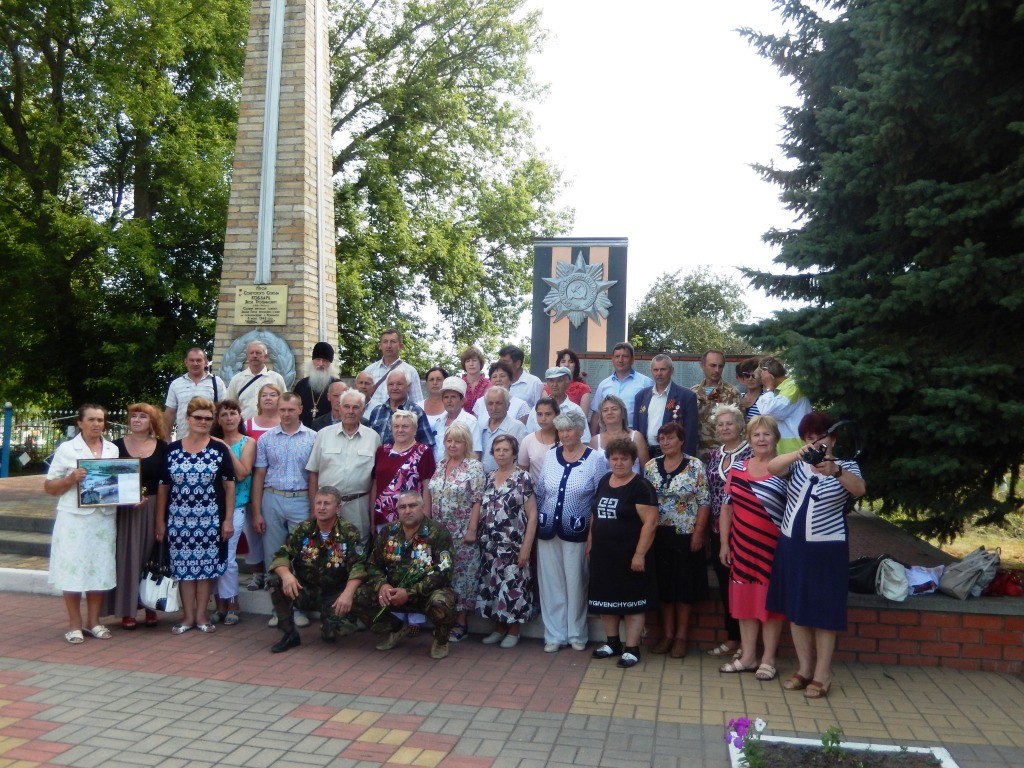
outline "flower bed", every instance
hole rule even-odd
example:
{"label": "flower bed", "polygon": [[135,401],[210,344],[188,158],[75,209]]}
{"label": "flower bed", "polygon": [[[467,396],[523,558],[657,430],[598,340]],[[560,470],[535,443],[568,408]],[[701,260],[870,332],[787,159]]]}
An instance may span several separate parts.
{"label": "flower bed", "polygon": [[842,731],[835,726],[827,730],[819,740],[767,735],[763,733],[767,723],[760,719],[751,721],[745,717],[730,721],[726,735],[732,768],[959,768],[947,749],[936,747],[909,747],[849,742],[842,741]]}

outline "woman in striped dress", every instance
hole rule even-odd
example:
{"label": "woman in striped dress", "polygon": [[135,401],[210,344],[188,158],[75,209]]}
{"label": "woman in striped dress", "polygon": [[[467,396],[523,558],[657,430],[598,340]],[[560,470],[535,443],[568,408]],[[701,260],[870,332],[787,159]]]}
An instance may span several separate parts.
{"label": "woman in striped dress", "polygon": [[783,616],[766,610],[765,601],[786,500],[786,482],[768,473],[768,462],[775,457],[780,434],[777,423],[772,417],[754,416],[745,432],[754,455],[735,462],[729,471],[720,518],[721,546],[719,555],[722,563],[730,567],[728,583],[730,613],[739,622],[742,653],[740,657],[720,668],[725,673],[753,671],[757,662],[756,652],[759,629],[765,649],[756,670],[757,679],[764,681],[773,680],[777,674],[775,663]]}
{"label": "woman in striped dress", "polygon": [[[806,445],[769,461],[768,472],[788,478],[787,504],[772,570],[766,603],[767,610],[784,614],[789,621],[800,668],[782,687],[786,690],[803,690],[805,698],[816,699],[827,696],[832,681],[831,662],[838,632],[846,630],[849,550],[845,508],[848,501],[863,496],[867,490],[856,461],[836,459],[833,454],[835,436],[827,434],[836,421],[830,414],[812,411],[800,421],[797,432]],[[811,449],[825,449],[824,460],[812,465],[804,459]]]}

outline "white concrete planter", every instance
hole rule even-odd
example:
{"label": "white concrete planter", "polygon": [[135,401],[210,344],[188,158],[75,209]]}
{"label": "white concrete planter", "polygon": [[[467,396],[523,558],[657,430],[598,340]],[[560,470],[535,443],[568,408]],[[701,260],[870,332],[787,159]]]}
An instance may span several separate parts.
{"label": "white concrete planter", "polygon": [[[840,748],[846,750],[854,750],[897,753],[905,750],[912,753],[919,753],[930,754],[940,761],[942,768],[960,768],[946,748],[936,747],[903,747],[895,745],[862,743],[854,742],[840,742]],[[820,740],[793,737],[762,735],[759,740],[765,743],[784,743],[822,748]],[[729,742],[728,746],[731,764],[735,768],[740,768],[744,765],[742,761],[742,752]]]}

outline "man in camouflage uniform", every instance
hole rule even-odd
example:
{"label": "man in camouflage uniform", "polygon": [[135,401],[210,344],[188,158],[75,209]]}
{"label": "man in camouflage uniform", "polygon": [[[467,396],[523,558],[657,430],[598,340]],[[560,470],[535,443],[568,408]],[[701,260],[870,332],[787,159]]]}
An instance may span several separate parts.
{"label": "man in camouflage uniform", "polygon": [[357,612],[364,621],[372,623],[374,632],[387,635],[376,647],[381,651],[392,650],[409,632],[408,617],[400,618],[395,613],[420,612],[429,616],[434,628],[434,640],[429,654],[436,660],[449,656],[448,637],[456,618],[455,596],[450,586],[453,563],[453,546],[451,536],[444,528],[425,516],[423,498],[418,492],[408,491],[398,496],[398,521],[384,526],[377,532],[372,553],[365,563],[366,576],[357,596]]}
{"label": "man in camouflage uniform", "polygon": [[360,533],[353,525],[339,517],[342,504],[340,491],[331,486],[322,486],[314,498],[314,518],[297,525],[290,533],[270,564],[271,597],[279,628],[284,636],[271,649],[271,653],[281,653],[301,644],[301,640],[293,622],[293,608],[321,612],[321,637],[326,642],[334,642],[337,637],[347,635],[355,629],[354,623],[347,618],[352,608],[357,590],[365,578],[364,549]]}
{"label": "man in camouflage uniform", "polygon": [[723,379],[722,375],[726,364],[725,354],[720,350],[708,350],[700,357],[700,366],[705,378],[699,383],[691,388],[697,397],[700,431],[698,457],[705,463],[711,450],[720,445],[712,419],[713,410],[720,403],[737,405],[741,398],[739,391]]}

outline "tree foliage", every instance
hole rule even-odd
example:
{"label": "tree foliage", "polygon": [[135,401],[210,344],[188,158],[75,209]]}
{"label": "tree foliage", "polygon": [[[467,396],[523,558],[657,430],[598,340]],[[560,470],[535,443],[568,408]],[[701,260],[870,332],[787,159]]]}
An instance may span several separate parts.
{"label": "tree foliage", "polygon": [[[162,3],[151,0],[54,0],[46,3],[0,0],[0,314],[8,331],[0,337],[0,397],[65,403],[89,399],[111,404],[162,395],[168,376],[180,370],[184,349],[212,342],[249,3],[238,0]],[[350,0],[332,7],[332,66],[341,355],[351,371],[376,356],[377,331],[393,323],[412,331],[409,356],[420,362],[430,359],[429,345],[441,334],[454,343],[493,340],[514,326],[528,289],[532,236],[561,232],[567,215],[554,206],[559,176],[533,149],[526,103],[540,93],[527,68],[526,53],[543,40],[538,19],[515,0]]]}
{"label": "tree foliage", "polygon": [[236,116],[234,83],[240,78],[246,4],[236,0],[210,0],[169,4],[143,0],[28,3],[0,0],[0,257],[0,311],[7,332],[0,336],[1,394],[40,401],[97,400],[113,404],[161,393],[160,372],[179,368],[184,344],[210,335],[227,201],[227,182]]}
{"label": "tree foliage", "polygon": [[754,283],[772,295],[806,302],[805,308],[781,313],[751,329],[754,340],[765,347],[784,348],[808,393],[857,419],[869,445],[863,458],[870,495],[881,500],[883,511],[907,514],[917,529],[950,537],[979,514],[997,521],[1020,506],[1011,480],[1009,498],[995,492],[1009,472],[1015,481],[1024,448],[1024,409],[1019,386],[1018,342],[1024,329],[1024,63],[1019,54],[1024,25],[1024,6],[1012,0],[831,1],[827,19],[804,3],[790,0],[776,4],[794,29],[789,36],[746,33],[752,43],[797,85],[802,103],[785,111],[787,155],[795,162],[792,168],[760,167],[763,177],[781,187],[783,200],[799,217],[798,228],[768,232],[765,239],[779,246],[785,274],[750,273]]}
{"label": "tree foliage", "polygon": [[686,274],[682,270],[661,275],[629,318],[631,341],[638,350],[650,353],[670,352],[699,354],[709,349],[721,349],[727,352],[749,352],[752,348],[735,330],[737,324],[747,319],[749,313],[743,297],[743,289],[738,281],[715,273],[705,267]]}
{"label": "tree foliage", "polygon": [[333,39],[333,95],[339,239],[337,243],[341,355],[353,371],[374,356],[378,330],[397,323],[412,337],[412,358],[428,359],[424,345],[431,335],[443,334],[453,345],[492,340],[514,328],[529,292],[533,237],[562,232],[569,218],[553,204],[560,182],[556,171],[533,149],[530,117],[523,106],[541,94],[527,66],[527,53],[543,43],[538,12],[525,12],[523,0],[423,0],[419,3],[354,0],[342,7]]}

